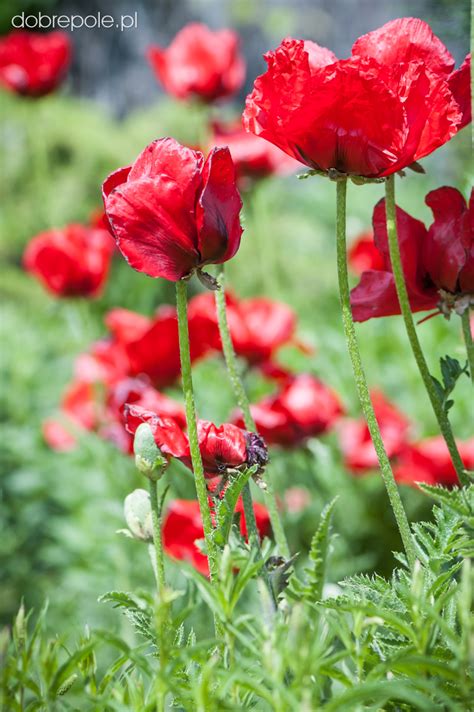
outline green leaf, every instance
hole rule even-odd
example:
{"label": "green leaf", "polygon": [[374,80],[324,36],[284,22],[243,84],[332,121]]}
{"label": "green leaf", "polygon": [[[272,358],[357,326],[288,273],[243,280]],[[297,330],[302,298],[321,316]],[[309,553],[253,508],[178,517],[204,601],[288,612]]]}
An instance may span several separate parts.
{"label": "green leaf", "polygon": [[288,584],[287,592],[290,598],[297,600],[305,600],[311,603],[318,603],[322,598],[323,587],[325,582],[330,529],[333,511],[338,497],[335,497],[324,509],[320,517],[320,521],[317,529],[313,537],[309,554],[309,565],[304,571],[304,582],[302,582],[294,572],[290,578]]}
{"label": "green leaf", "polygon": [[216,527],[213,534],[216,544],[222,547],[227,543],[232,525],[234,512],[237,502],[244,487],[252,476],[257,472],[258,466],[256,465],[236,475],[232,480],[226,490],[222,499],[218,500],[216,504]]}

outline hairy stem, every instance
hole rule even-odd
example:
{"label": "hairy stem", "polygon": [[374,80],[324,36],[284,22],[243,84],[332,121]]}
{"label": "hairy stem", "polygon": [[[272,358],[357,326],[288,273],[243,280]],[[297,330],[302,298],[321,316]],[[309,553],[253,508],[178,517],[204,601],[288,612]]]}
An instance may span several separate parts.
{"label": "hairy stem", "polygon": [[461,319],[462,323],[462,327],[463,335],[466,347],[467,357],[470,375],[472,384],[474,385],[474,344],[472,336],[470,322],[469,309],[466,309],[462,315]]}
{"label": "hairy stem", "polygon": [[455,469],[460,482],[464,485],[469,484],[447,415],[439,398],[420,344],[412,314],[402,265],[396,221],[395,186],[395,176],[391,175],[386,182],[386,218],[390,258],[400,307],[411,348],[440,429],[449,451]]}
{"label": "hairy stem", "polygon": [[348,280],[346,244],[346,203],[347,179],[337,181],[337,207],[336,226],[337,248],[337,266],[343,325],[348,349],[352,365],[357,391],[363,412],[379,462],[381,472],[392,508],[400,533],[409,565],[412,569],[416,558],[414,545],[409,524],[384,445],[371,400],[367,382],[362,363],[350,304],[350,293]]}
{"label": "hairy stem", "polygon": [[163,551],[162,530],[161,513],[158,501],[158,487],[156,481],[150,479],[149,484],[150,498],[152,517],[154,550],[156,566],[156,573],[158,593],[160,597],[166,584],[165,576],[164,557]]}
{"label": "hairy stem", "polygon": [[193,388],[190,353],[187,308],[187,285],[186,281],[181,280],[176,283],[176,295],[178,322],[182,383],[185,404],[187,427],[191,458],[197,495],[203,526],[208,558],[211,582],[216,578],[218,569],[217,548],[213,539],[213,528],[201,454],[199,446]]}
{"label": "hairy stem", "polygon": [[[225,360],[230,380],[238,405],[242,412],[245,426],[248,431],[257,432],[256,425],[251,413],[249,401],[238,370],[238,366],[227,319],[224,285],[224,269],[221,265],[218,277],[220,289],[215,291],[215,295],[219,327]],[[265,500],[269,513],[273,531],[278,548],[282,556],[289,559],[290,553],[274,494],[269,482],[265,494]],[[245,487],[242,494],[246,521],[250,537],[254,539],[259,547],[259,537],[255,519],[249,482]]]}

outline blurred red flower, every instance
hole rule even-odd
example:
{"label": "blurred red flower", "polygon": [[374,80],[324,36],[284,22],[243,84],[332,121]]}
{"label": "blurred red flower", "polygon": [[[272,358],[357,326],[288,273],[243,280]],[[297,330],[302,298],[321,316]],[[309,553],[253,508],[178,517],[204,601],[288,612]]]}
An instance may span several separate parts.
{"label": "blurred red flower", "polygon": [[148,58],[155,73],[167,92],[179,99],[188,99],[195,97],[204,102],[212,102],[218,99],[230,96],[237,92],[243,84],[245,73],[245,62],[239,51],[239,37],[234,31],[226,29],[215,32],[201,23],[191,23],[184,27],[176,36],[167,49],[153,46],[148,49]]}
{"label": "blurred red flower", "polygon": [[243,118],[246,129],[268,140],[310,168],[325,171],[332,169],[357,176],[378,177],[393,174],[427,155],[446,142],[471,120],[469,93],[470,77],[469,57],[458,71],[454,71],[455,61],[446,48],[424,21],[413,18],[403,18],[391,21],[382,27],[359,38],[353,45],[351,58],[339,61],[332,52],[312,42],[287,38],[276,50],[265,55],[268,66],[267,72],[256,79],[253,91],[248,97]]}
{"label": "blurred red flower", "polygon": [[[163,526],[163,542],[166,553],[173,558],[190,563],[206,577],[209,573],[207,558],[200,550],[197,545],[197,541],[204,538],[204,534],[198,502],[194,500],[174,500],[168,507]],[[254,510],[259,533],[262,538],[270,532],[270,519],[266,508],[258,503],[254,503]],[[246,537],[247,533],[242,500],[239,499],[235,511],[241,514],[240,523],[240,529],[242,536]]]}
{"label": "blurred red flower", "polygon": [[375,245],[373,231],[368,231],[359,235],[352,243],[348,251],[348,263],[350,267],[355,274],[360,275],[364,272],[370,270],[383,270],[384,266],[383,256]]}
{"label": "blurred red flower", "polygon": [[[342,405],[336,393],[311,374],[301,374],[293,376],[288,376],[277,393],[266,398],[250,407],[258,431],[267,443],[288,447],[295,447],[301,445],[306,439],[325,433],[332,427],[343,412]],[[239,416],[236,421],[239,425],[243,422]]]}
{"label": "blurred red flower", "polygon": [[[447,314],[452,307],[461,312],[468,307],[474,293],[474,233],[473,226],[474,204],[472,191],[469,208],[460,191],[450,187],[442,187],[429,193],[424,200],[433,211],[434,221],[428,230],[421,223],[397,206],[397,220],[399,243],[407,288],[412,311],[416,312],[438,307]],[[362,273],[360,283],[351,291],[351,301],[354,319],[360,322],[370,318],[401,314],[390,262],[385,213],[385,201],[381,200],[375,207],[373,217],[375,244],[383,263],[383,268],[379,270],[369,270]]]}
{"label": "blurred red flower", "polygon": [[[339,424],[339,440],[344,459],[345,466],[354,473],[363,473],[369,470],[378,468],[378,460],[365,419],[346,419]],[[399,454],[407,446],[410,426],[410,421],[386,398],[382,392],[373,390],[371,396],[376,417],[387,454],[391,458]]]}
{"label": "blurred red flower", "polygon": [[[252,366],[268,362],[280,347],[286,344],[295,344],[301,348],[306,348],[295,339],[296,316],[289,306],[263,297],[240,300],[231,293],[227,292],[226,297],[227,318],[236,355],[246,359]],[[208,293],[194,297],[189,303],[189,315],[190,321],[200,325],[203,337],[214,350],[222,350],[214,296]]]}
{"label": "blurred red flower", "polygon": [[177,281],[207,264],[223,263],[233,257],[239,248],[242,231],[239,218],[241,201],[236,185],[234,168],[228,148],[213,149],[205,161],[202,153],[183,146],[170,137],[154,141],[145,148],[130,168],[120,169],[107,178],[103,185],[104,206],[120,251],[132,267],[151,276]]}
{"label": "blurred red flower", "polygon": [[53,91],[62,80],[69,66],[71,55],[71,46],[68,36],[63,32],[37,33],[20,30],[14,30],[5,37],[0,38],[0,84],[12,91],[22,95],[33,96],[43,96]]}
{"label": "blurred red flower", "polygon": [[30,241],[24,253],[24,267],[31,273],[54,295],[63,297],[72,296],[96,297],[101,293],[107,278],[114,244],[108,231],[83,226],[79,224],[72,224],[62,229],[56,229],[41,233]]}
{"label": "blurred red flower", "polygon": [[213,132],[211,142],[212,146],[228,146],[234,163],[239,185],[242,189],[248,187],[249,182],[273,175],[286,175],[298,170],[298,163],[281,150],[267,141],[244,130],[241,123],[225,125],[215,121],[212,125]]}
{"label": "blurred red flower", "polygon": [[[414,485],[417,481],[432,485],[441,485],[448,487],[460,485],[445,442],[442,436],[435,436],[405,448],[398,459],[394,469],[395,478],[402,483]],[[465,468],[469,470],[474,470],[474,438],[464,442],[458,441],[458,449]]]}

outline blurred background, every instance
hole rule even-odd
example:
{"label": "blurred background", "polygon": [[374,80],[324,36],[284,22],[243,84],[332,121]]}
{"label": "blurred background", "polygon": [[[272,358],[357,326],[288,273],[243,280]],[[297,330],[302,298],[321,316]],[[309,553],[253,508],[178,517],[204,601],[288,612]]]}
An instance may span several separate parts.
{"label": "blurred background", "polygon": [[[8,622],[22,600],[37,609],[50,598],[50,627],[71,630],[84,624],[117,625],[117,616],[96,601],[105,590],[150,585],[145,548],[114,533],[123,526],[122,506],[124,495],[142,484],[131,459],[92,433],[85,435],[76,451],[56,454],[43,443],[41,422],[57,411],[62,391],[72,375],[74,358],[105,333],[102,318],[111,307],[122,306],[150,316],[158,305],[174,301],[172,285],[136,274],[117,257],[104,295],[97,302],[55,301],[21,268],[22,253],[29,239],[44,229],[87,220],[100,205],[100,184],[113,169],[130,163],[149,141],[166,134],[195,146],[202,134],[202,111],[165,96],[144,56],[150,43],[166,46],[182,26],[197,19],[215,28],[232,27],[240,33],[248,78],[239,96],[215,112],[230,118],[239,116],[255,76],[264,70],[262,54],[288,35],[309,37],[345,57],[356,37],[396,17],[413,14],[428,21],[460,63],[469,47],[469,2],[456,0],[381,1],[377,0],[222,1],[32,2],[2,1],[0,33],[9,32],[11,17],[19,12],[57,14],[138,13],[138,28],[125,31],[80,29],[72,34],[73,64],[67,80],[57,93],[34,102],[2,92],[0,128],[2,176],[1,249],[2,267],[2,430],[1,455],[0,620]],[[337,390],[349,414],[359,414],[340,321],[336,285],[334,231],[335,186],[321,179],[300,181],[290,176],[264,180],[244,199],[242,248],[228,270],[231,286],[239,296],[265,295],[288,303],[298,313],[298,335],[315,349],[312,356],[290,348],[281,354],[281,361],[296,371],[311,371]],[[273,454],[277,491],[298,484],[310,493],[309,505],[301,512],[285,514],[293,551],[305,552],[323,506],[334,494],[341,494],[334,527],[338,533],[331,581],[360,570],[389,573],[394,563],[391,552],[400,547],[381,481],[377,474],[355,479],[344,468],[334,433],[314,441],[303,451]],[[410,357],[402,324],[397,317],[365,323],[358,328],[370,384],[381,388],[412,421],[413,438],[435,434],[435,422]],[[469,184],[469,128],[423,162],[427,173],[398,180],[398,203],[413,215],[428,222],[431,214],[423,202],[427,191],[447,183],[467,192]],[[198,364],[195,377],[200,416],[222,422],[233,408],[233,399],[219,358]],[[437,373],[439,357],[447,354],[464,359],[459,320],[437,317],[419,328],[432,371]],[[383,185],[349,188],[349,239],[370,227],[372,209],[383,193]],[[459,384],[451,420],[460,439],[470,435],[470,406],[467,386]],[[426,500],[416,489],[405,487],[402,494],[412,517],[428,517]],[[178,468],[170,477],[175,495],[192,497],[192,490]],[[254,398],[265,389],[253,376],[248,384]]]}

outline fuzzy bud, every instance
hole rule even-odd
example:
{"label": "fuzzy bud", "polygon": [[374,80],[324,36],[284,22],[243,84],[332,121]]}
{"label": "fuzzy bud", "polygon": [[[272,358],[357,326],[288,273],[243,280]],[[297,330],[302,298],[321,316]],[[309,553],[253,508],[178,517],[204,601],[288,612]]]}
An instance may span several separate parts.
{"label": "fuzzy bud", "polygon": [[124,499],[124,514],[127,525],[133,537],[142,541],[151,542],[153,539],[153,532],[151,506],[149,493],[145,490],[141,489],[136,489]]}
{"label": "fuzzy bud", "polygon": [[164,473],[168,463],[167,459],[163,455],[155,442],[151,428],[147,423],[140,424],[135,433],[134,442],[135,463],[138,470],[148,478],[154,481],[159,480]]}

